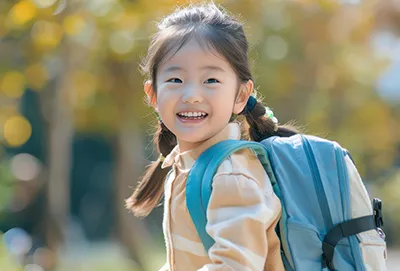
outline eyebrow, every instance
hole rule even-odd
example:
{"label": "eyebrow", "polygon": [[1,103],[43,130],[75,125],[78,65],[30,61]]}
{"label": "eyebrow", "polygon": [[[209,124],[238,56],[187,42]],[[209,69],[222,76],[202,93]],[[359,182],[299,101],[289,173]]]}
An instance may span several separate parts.
{"label": "eyebrow", "polygon": [[[200,70],[210,70],[224,72],[226,71],[220,67],[216,66],[205,66],[200,68],[202,69]],[[169,66],[168,68],[164,69],[163,73],[164,72],[169,72],[180,71],[185,70],[181,67],[177,66]]]}
{"label": "eyebrow", "polygon": [[216,71],[225,72],[225,70],[220,67],[216,66],[207,66],[200,68],[203,70],[212,70]]}

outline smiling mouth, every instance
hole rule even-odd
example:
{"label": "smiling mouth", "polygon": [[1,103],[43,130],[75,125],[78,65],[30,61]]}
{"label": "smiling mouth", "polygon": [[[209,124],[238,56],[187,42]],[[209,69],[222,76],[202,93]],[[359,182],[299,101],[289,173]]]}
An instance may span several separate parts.
{"label": "smiling mouth", "polygon": [[208,115],[207,113],[201,112],[181,112],[176,114],[180,119],[187,120],[200,120],[205,119]]}

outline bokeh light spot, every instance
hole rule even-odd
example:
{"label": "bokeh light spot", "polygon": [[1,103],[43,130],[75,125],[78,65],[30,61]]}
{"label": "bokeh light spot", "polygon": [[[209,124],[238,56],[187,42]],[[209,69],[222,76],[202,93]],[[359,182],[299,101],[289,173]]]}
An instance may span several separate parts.
{"label": "bokeh light spot", "polygon": [[58,1],[56,0],[33,0],[33,1],[37,7],[42,8],[46,8],[50,7],[56,3]]}
{"label": "bokeh light spot", "polygon": [[38,63],[30,65],[25,72],[27,83],[28,85],[36,90],[39,90],[45,85],[49,78],[49,76],[48,72],[44,66],[39,63]]}
{"label": "bokeh light spot", "polygon": [[103,16],[107,15],[115,4],[116,1],[114,0],[87,0],[86,3],[87,7],[91,12],[97,16]]}
{"label": "bokeh light spot", "polygon": [[286,41],[281,37],[280,36],[272,35],[267,38],[265,50],[266,55],[271,59],[278,60],[285,58],[288,52],[288,45]]}
{"label": "bokeh light spot", "polygon": [[132,36],[129,32],[125,31],[119,31],[110,35],[110,37],[109,44],[111,49],[115,52],[122,55],[127,53],[130,52],[133,47],[134,40]]}
{"label": "bokeh light spot", "polygon": [[24,181],[30,181],[35,180],[41,171],[42,166],[40,161],[35,157],[27,153],[22,153],[14,156],[11,160],[11,171],[14,176],[19,180]]}
{"label": "bokeh light spot", "polygon": [[37,47],[45,49],[50,49],[56,47],[60,42],[62,38],[63,34],[63,30],[61,26],[60,26],[56,23],[41,20],[35,23],[32,28],[31,34],[33,41]]}
{"label": "bokeh light spot", "polygon": [[29,264],[25,266],[24,271],[44,271],[44,269],[40,266],[36,264]]}
{"label": "bokeh light spot", "polygon": [[0,90],[7,96],[13,98],[17,98],[21,97],[24,91],[25,87],[25,79],[23,75],[19,72],[15,71],[10,71],[6,73],[5,74],[1,80],[0,85]]}
{"label": "bokeh light spot", "polygon": [[22,256],[29,252],[32,246],[32,239],[26,231],[20,228],[13,228],[4,233],[4,238],[6,245],[8,249],[13,255],[18,256]]}
{"label": "bokeh light spot", "polygon": [[36,15],[37,11],[35,6],[32,2],[27,0],[23,0],[14,5],[9,14],[10,18],[12,24],[17,25],[23,25],[32,20]]}
{"label": "bokeh light spot", "polygon": [[50,249],[43,247],[37,248],[33,255],[33,259],[35,264],[39,265],[47,270],[52,268],[56,263],[56,255]]}
{"label": "bokeh light spot", "polygon": [[79,34],[85,27],[86,25],[85,19],[78,15],[68,15],[64,20],[63,26],[64,28],[65,33],[72,36]]}
{"label": "bokeh light spot", "polygon": [[30,123],[27,119],[22,116],[12,116],[6,120],[3,131],[4,135],[4,138],[9,145],[13,147],[17,147],[22,145],[28,141],[32,133],[32,128]]}

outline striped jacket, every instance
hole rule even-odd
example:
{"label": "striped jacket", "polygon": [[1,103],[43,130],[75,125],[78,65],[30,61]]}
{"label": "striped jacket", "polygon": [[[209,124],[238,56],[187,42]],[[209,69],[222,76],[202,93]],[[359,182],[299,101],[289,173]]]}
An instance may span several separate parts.
{"label": "striped jacket", "polygon": [[275,231],[276,224],[280,217],[281,207],[279,200],[273,192],[269,179],[257,158],[251,150],[243,150],[233,154],[221,164],[214,177],[213,188],[207,212],[208,223],[206,229],[210,236],[216,241],[208,253],[204,249],[186,206],[185,185],[188,174],[196,159],[204,150],[218,142],[227,139],[241,139],[240,126],[236,123],[229,123],[221,132],[206,141],[195,149],[181,153],[178,146],[168,155],[163,163],[162,168],[173,166],[165,184],[165,195],[163,225],[167,254],[167,263],[159,270],[166,271],[189,271],[193,270],[210,271],[221,271],[230,270],[241,271],[284,270],[280,254],[280,243]]}

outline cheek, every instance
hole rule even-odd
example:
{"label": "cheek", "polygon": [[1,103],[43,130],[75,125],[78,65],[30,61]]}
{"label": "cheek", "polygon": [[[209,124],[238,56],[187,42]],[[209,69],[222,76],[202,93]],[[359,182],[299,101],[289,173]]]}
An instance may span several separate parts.
{"label": "cheek", "polygon": [[226,93],[223,95],[218,95],[218,97],[214,97],[211,100],[214,105],[214,110],[222,115],[231,115],[233,108],[235,99],[234,95],[231,94],[233,93]]}
{"label": "cheek", "polygon": [[157,107],[159,114],[163,117],[169,117],[166,115],[169,115],[174,112],[174,106],[176,98],[174,98],[174,96],[169,93],[165,91],[160,91],[157,97]]}

